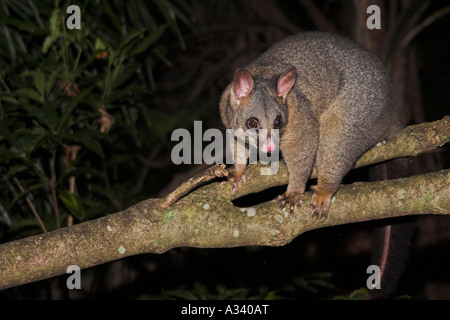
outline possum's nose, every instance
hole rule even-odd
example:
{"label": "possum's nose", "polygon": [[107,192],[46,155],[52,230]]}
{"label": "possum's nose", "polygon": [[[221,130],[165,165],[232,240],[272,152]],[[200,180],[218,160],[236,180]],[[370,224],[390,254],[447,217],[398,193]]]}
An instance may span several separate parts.
{"label": "possum's nose", "polygon": [[276,148],[275,143],[274,145],[273,140],[270,135],[268,135],[266,141],[262,143],[262,145],[260,147],[261,151],[268,153],[273,152]]}

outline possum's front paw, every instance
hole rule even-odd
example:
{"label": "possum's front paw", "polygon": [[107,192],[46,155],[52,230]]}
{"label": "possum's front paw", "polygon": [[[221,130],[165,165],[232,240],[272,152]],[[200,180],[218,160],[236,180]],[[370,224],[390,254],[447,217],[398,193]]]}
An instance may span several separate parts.
{"label": "possum's front paw", "polygon": [[295,215],[294,214],[294,209],[297,204],[298,209],[300,209],[302,205],[303,199],[303,194],[301,193],[290,193],[288,194],[287,192],[282,195],[280,195],[276,198],[273,200],[280,203],[279,210],[282,210],[288,203],[289,207],[289,211],[291,216]]}
{"label": "possum's front paw", "polygon": [[327,192],[322,190],[316,186],[310,186],[313,193],[311,201],[311,214],[314,219],[318,219],[319,217],[321,221],[327,220],[328,215],[328,211],[331,203],[332,193]]}
{"label": "possum's front paw", "polygon": [[246,170],[236,170],[236,168],[231,168],[233,169],[228,169],[229,173],[228,172],[227,180],[222,182],[221,184],[227,184],[229,180],[232,180],[233,182],[233,186],[232,190],[235,194],[236,193],[238,189],[238,185],[239,181],[243,181],[241,182],[245,185],[247,182],[246,174]]}

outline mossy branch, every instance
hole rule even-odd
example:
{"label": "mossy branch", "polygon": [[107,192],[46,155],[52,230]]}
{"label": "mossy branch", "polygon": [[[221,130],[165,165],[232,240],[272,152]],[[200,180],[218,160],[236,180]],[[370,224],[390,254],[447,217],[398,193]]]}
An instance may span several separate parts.
{"label": "mossy branch", "polygon": [[[278,204],[270,201],[259,204],[251,208],[238,208],[230,201],[238,197],[263,190],[270,187],[287,183],[287,174],[285,166],[281,164],[279,173],[269,179],[259,175],[260,166],[248,166],[249,183],[233,195],[230,185],[224,186],[217,182],[211,183],[188,193],[193,188],[217,176],[227,175],[221,169],[214,167],[183,184],[166,199],[152,199],[141,202],[123,211],[97,219],[54,231],[0,245],[0,288],[6,288],[64,274],[70,265],[77,265],[82,269],[133,255],[145,253],[162,253],[173,248],[183,246],[205,248],[248,246],[278,246],[285,245],[304,232],[312,229],[341,224],[415,214],[450,214],[450,169],[408,178],[387,181],[342,185],[336,194],[329,212],[329,218],[323,223],[311,219],[306,205],[291,219],[286,212],[277,211]],[[439,121],[406,128],[390,141],[382,142],[363,155],[356,165],[361,166],[397,157],[412,156],[438,148],[450,140],[450,115]],[[306,192],[304,204],[309,203],[310,193]]]}

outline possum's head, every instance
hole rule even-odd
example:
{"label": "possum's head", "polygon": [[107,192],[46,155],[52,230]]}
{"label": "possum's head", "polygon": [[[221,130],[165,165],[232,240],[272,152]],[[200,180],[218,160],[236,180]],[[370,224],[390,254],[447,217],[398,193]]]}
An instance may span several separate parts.
{"label": "possum's head", "polygon": [[267,134],[259,135],[259,146],[261,151],[266,152],[274,152],[276,147],[273,137],[273,129],[278,130],[280,137],[287,122],[287,118],[288,112],[286,104],[286,98],[295,83],[297,70],[293,65],[280,74],[275,76],[270,79],[260,79],[257,77],[253,77],[249,71],[242,69],[236,70],[233,81],[227,90],[229,93],[226,99],[226,108],[225,112],[221,112],[223,121],[228,128],[235,129],[241,129],[245,131],[252,129],[259,133],[262,129]]}

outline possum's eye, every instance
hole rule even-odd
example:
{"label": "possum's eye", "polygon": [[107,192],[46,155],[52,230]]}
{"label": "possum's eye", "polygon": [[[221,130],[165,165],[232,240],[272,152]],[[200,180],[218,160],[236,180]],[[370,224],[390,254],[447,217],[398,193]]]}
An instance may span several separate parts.
{"label": "possum's eye", "polygon": [[282,127],[283,123],[282,118],[281,116],[277,116],[275,120],[274,121],[274,129],[280,129]]}
{"label": "possum's eye", "polygon": [[247,120],[247,127],[250,129],[259,129],[259,124],[258,120],[254,118],[251,118]]}

